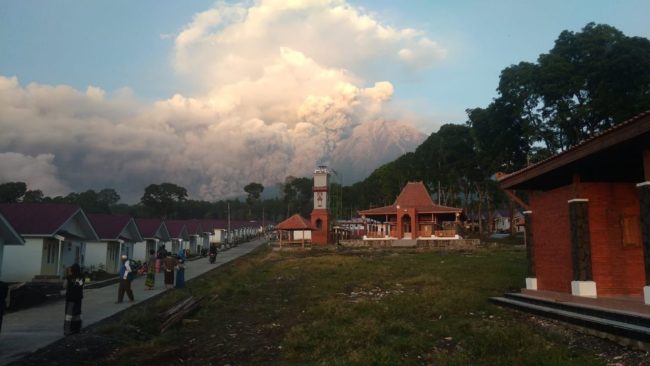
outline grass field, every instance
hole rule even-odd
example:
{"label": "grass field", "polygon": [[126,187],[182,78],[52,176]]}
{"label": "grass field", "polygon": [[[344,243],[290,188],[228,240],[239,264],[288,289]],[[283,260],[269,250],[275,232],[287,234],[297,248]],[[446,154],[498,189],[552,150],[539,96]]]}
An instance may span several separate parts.
{"label": "grass field", "polygon": [[[526,315],[497,307],[488,302],[488,297],[521,287],[525,272],[525,252],[509,245],[465,253],[401,252],[367,251],[344,253],[331,252],[277,253],[265,248],[190,282],[188,289],[171,291],[154,302],[131,309],[118,321],[103,326],[99,331],[103,336],[120,340],[118,357],[115,353],[95,362],[115,364],[142,364],[171,363],[253,365],[278,364],[373,365],[588,365],[602,364],[593,355],[569,347],[564,333],[541,327]],[[157,314],[190,295],[205,296],[200,308],[183,322],[160,336]]]}

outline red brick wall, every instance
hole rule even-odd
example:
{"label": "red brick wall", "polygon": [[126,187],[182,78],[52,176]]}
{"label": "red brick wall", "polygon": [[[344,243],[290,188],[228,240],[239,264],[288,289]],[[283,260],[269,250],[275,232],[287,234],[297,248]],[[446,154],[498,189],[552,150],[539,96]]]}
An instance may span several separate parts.
{"label": "red brick wall", "polygon": [[568,186],[541,193],[532,194],[530,198],[530,205],[533,217],[532,221],[533,225],[535,271],[539,290],[544,290],[564,292],[571,292],[570,283],[572,279],[572,264],[570,234],[568,200],[573,198],[573,190],[572,186]]}
{"label": "red brick wall", "polygon": [[329,240],[329,214],[327,209],[314,209],[310,215],[312,225],[316,228],[316,223],[319,218],[321,221],[321,229],[312,232],[312,243],[319,245],[324,245],[328,244]]}
{"label": "red brick wall", "polygon": [[589,200],[590,237],[591,241],[592,268],[594,280],[597,284],[598,295],[620,295],[641,294],[644,284],[644,275],[643,254],[640,242],[640,230],[633,235],[638,237],[637,245],[624,246],[621,222],[622,217],[631,217],[635,220],[640,220],[640,210],[637,190],[634,184],[616,183],[583,183],[581,187],[581,195]]}
{"label": "red brick wall", "polygon": [[[592,269],[594,280],[597,284],[598,295],[618,295],[641,294],[644,283],[643,255],[641,246],[624,246],[622,238],[621,217],[625,216],[638,218],[640,209],[636,187],[632,184],[618,183],[581,183],[580,198],[589,198],[589,210]],[[531,194],[530,205],[533,212],[533,224],[535,267],[539,290],[570,292],[570,283],[572,279],[572,267],[568,201],[574,197],[573,186],[566,186],[551,191]]]}

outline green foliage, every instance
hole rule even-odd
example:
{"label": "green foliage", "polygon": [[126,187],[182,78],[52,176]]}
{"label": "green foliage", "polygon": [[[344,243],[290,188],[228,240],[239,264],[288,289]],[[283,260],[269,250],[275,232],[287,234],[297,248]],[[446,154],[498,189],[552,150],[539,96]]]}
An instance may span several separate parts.
{"label": "green foliage", "polygon": [[187,191],[185,188],[172,183],[163,183],[159,184],[152,184],[146,187],[144,194],[140,200],[143,205],[152,215],[163,218],[168,218],[172,217],[179,202],[185,201],[188,195]]}
{"label": "green foliage", "polygon": [[0,203],[8,203],[19,202],[20,198],[26,193],[26,184],[23,182],[9,182],[0,184]]}

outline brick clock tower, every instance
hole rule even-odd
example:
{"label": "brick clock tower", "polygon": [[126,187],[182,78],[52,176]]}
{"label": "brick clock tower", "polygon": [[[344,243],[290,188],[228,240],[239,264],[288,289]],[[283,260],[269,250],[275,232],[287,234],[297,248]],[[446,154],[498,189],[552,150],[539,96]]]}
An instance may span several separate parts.
{"label": "brick clock tower", "polygon": [[313,201],[313,209],[311,215],[311,223],[317,230],[312,232],[312,244],[325,245],[329,242],[329,222],[328,199],[328,194],[329,172],[326,166],[319,166],[314,172]]}

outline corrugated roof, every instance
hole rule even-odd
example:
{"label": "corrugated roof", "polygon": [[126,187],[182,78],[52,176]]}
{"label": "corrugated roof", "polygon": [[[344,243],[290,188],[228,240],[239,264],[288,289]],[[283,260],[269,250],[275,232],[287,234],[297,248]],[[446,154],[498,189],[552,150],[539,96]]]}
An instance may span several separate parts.
{"label": "corrugated roof", "polygon": [[183,236],[183,231],[186,231],[187,229],[185,220],[166,220],[165,223],[169,232],[171,238],[179,238]]}
{"label": "corrugated roof", "polygon": [[276,228],[282,230],[317,230],[309,221],[298,214],[294,214],[294,215],[285,220],[277,225]]}
{"label": "corrugated roof", "polygon": [[21,235],[45,235],[50,236],[55,235],[60,228],[74,215],[80,210],[79,206],[75,204],[47,203],[4,203],[0,205],[0,212],[17,232]]}
{"label": "corrugated roof", "polygon": [[161,219],[155,219],[157,218],[149,219],[139,218],[135,219],[137,227],[138,227],[143,238],[154,238],[158,230],[163,223]]}
{"label": "corrugated roof", "polygon": [[93,214],[87,214],[88,218],[98,235],[100,239],[119,239],[119,237],[122,232],[129,223],[132,217],[125,215]]}

